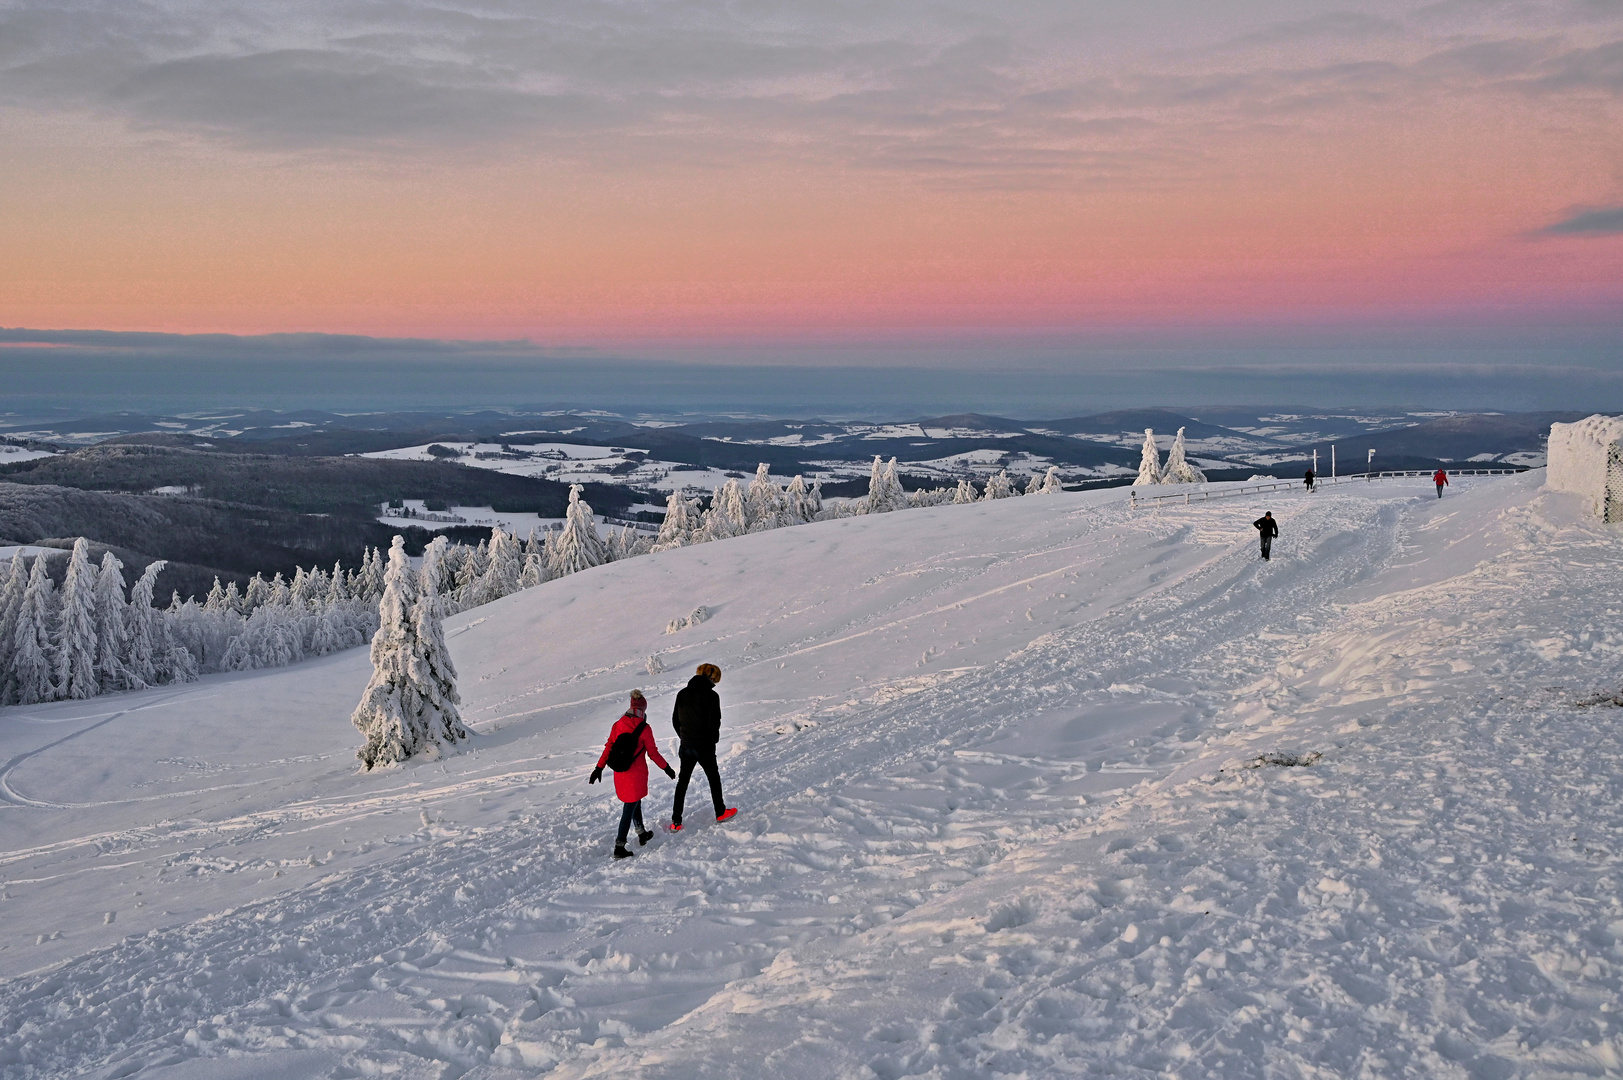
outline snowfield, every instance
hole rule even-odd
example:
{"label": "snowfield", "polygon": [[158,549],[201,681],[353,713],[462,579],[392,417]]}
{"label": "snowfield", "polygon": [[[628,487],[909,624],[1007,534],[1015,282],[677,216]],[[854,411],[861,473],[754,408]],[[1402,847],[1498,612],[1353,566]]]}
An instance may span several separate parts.
{"label": "snowfield", "polygon": [[[526,590],[447,621],[468,721],[480,732],[460,756],[357,775],[349,716],[370,673],[364,651],[148,692],[0,711],[0,1076],[17,1077],[271,1078],[762,1077],[1587,1077],[1619,1075],[1623,841],[1623,534],[1582,517],[1577,497],[1543,492],[1540,474],[1458,481],[1441,501],[1424,481],[1391,481],[1132,513],[1120,489],[921,509],[806,525],[606,565]],[[631,687],[648,693],[653,731],[669,754],[671,696],[704,660],[723,667],[722,775],[739,817],[711,825],[702,781],[689,791],[688,831],[659,835],[631,861],[609,860],[618,803],[585,779]],[[1267,508],[1282,522],[1272,563],[1258,561],[1252,520]],[[671,784],[654,775],[648,822],[668,819]],[[700,604],[710,619],[665,633]]]}

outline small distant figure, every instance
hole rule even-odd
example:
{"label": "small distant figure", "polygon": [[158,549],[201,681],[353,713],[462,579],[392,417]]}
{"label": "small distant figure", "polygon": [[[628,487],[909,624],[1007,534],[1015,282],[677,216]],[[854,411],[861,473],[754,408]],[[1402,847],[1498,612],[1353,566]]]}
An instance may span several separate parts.
{"label": "small distant figure", "polygon": [[1305,471],[1304,480],[1306,491],[1310,493],[1315,489],[1315,472],[1311,467]]}
{"label": "small distant figure", "polygon": [[650,757],[674,780],[676,773],[659,752],[646,718],[647,701],[640,690],[632,690],[628,710],[613,726],[599,761],[587,782],[596,784],[601,778],[605,763],[613,770],[616,795],[624,803],[613,855],[615,859],[631,858],[635,854],[626,847],[630,825],[636,824],[639,845],[646,845],[654,833],[644,827],[640,802],[648,793],[648,769],[646,759]]}
{"label": "small distant figure", "polygon": [[1440,468],[1433,474],[1433,479],[1436,486],[1437,495],[1439,499],[1443,497],[1443,489],[1449,482],[1448,477],[1444,469]]}
{"label": "small distant figure", "polygon": [[1258,529],[1260,534],[1261,557],[1265,560],[1270,560],[1271,545],[1274,538],[1279,535],[1278,523],[1272,517],[1270,512],[1266,512],[1262,517],[1253,522],[1254,527]]}
{"label": "small distant figure", "polygon": [[725,806],[716,753],[720,733],[721,711],[719,697],[714,688],[721,681],[721,671],[717,665],[706,663],[698,665],[695,675],[677,695],[673,709],[672,722],[680,741],[679,749],[680,773],[675,790],[670,828],[674,833],[682,829],[685,796],[695,767],[702,768],[708,780],[717,822],[725,821],[736,815],[736,809]]}

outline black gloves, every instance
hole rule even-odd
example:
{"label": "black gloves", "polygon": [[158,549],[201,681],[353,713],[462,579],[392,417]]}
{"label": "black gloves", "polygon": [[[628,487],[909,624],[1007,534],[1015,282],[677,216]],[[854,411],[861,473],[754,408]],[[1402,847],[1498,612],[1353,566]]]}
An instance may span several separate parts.
{"label": "black gloves", "polygon": [[591,772],[588,784],[595,784],[601,780],[603,770],[601,766],[598,766]]}
{"label": "black gloves", "polygon": [[667,776],[672,779],[676,779],[676,773],[674,769],[667,765],[664,770]]}

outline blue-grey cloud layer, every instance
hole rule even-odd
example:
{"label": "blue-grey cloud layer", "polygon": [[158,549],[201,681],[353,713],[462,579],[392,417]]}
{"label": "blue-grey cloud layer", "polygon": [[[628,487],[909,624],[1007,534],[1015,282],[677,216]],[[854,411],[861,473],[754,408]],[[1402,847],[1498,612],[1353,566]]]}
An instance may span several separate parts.
{"label": "blue-grey cloud layer", "polygon": [[1467,93],[1623,96],[1623,5],[1575,0],[1413,6],[1251,2],[1214,6],[1183,0],[1146,3],[979,0],[762,0],[478,0],[153,2],[149,0],[12,0],[0,6],[0,108],[83,110],[249,146],[373,151],[425,145],[530,145],[560,157],[593,160],[814,152],[819,159],[901,169],[1040,177],[1060,171],[1103,178],[1199,152],[1190,130],[1279,123],[1352,105],[1436,100]]}
{"label": "blue-grey cloud layer", "polygon": [[1322,406],[1385,406],[1494,409],[1573,408],[1623,410],[1623,346],[1615,325],[1578,328],[1569,324],[1527,329],[1433,330],[1203,334],[1201,340],[1102,344],[1072,340],[966,348],[954,359],[950,345],[918,350],[915,366],[899,366],[895,349],[877,348],[865,364],[846,350],[834,370],[827,356],[733,353],[731,362],[660,362],[547,350],[524,342],[469,342],[311,334],[252,336],[0,329],[0,411],[136,411],[166,413],[237,407],[351,409],[504,407],[593,408],[664,413],[744,411],[792,416],[890,416],[978,411],[1025,417],[1050,417],[1118,406],[1313,403]]}

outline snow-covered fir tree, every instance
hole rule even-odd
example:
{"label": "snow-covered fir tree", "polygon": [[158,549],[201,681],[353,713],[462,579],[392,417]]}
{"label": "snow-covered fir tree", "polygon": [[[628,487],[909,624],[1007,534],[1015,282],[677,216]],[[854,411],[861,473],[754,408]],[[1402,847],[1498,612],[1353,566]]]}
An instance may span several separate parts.
{"label": "snow-covered fir tree", "polygon": [[96,674],[95,589],[97,572],[89,557],[89,542],[81,536],[73,546],[63,586],[57,635],[56,680],[60,696],[69,699],[81,699],[96,696],[101,688]]}
{"label": "snow-covered fir tree", "polygon": [[45,555],[34,558],[20,608],[13,641],[12,658],[5,690],[6,703],[29,704],[52,700],[57,697],[57,687],[53,677],[57,665],[51,625],[55,621],[54,584],[48,574]]}
{"label": "snow-covered fir tree", "polygon": [[815,520],[821,506],[814,508],[812,504],[812,493],[807,487],[801,474],[796,474],[786,488],[784,493],[786,524],[802,524]]}
{"label": "snow-covered fir tree", "polygon": [[954,493],[953,504],[960,504],[971,503],[977,501],[978,496],[971,480],[961,478]]}
{"label": "snow-covered fir tree", "polygon": [[257,572],[252,578],[244,594],[239,610],[250,611],[261,606],[267,602],[270,592],[269,583]]}
{"label": "snow-covered fir tree", "polygon": [[549,572],[554,577],[560,577],[603,564],[606,560],[606,551],[597,530],[590,505],[580,498],[583,489],[579,485],[571,485],[563,529],[554,537],[549,538]]}
{"label": "snow-covered fir tree", "polygon": [[[18,552],[10,560],[4,585],[0,587],[0,674],[9,670],[14,643],[16,627],[27,585],[26,559]],[[0,685],[3,685],[3,675],[0,675]],[[0,690],[1,698],[4,690]]]}
{"label": "snow-covered fir tree", "polygon": [[1184,435],[1185,429],[1180,427],[1168,455],[1162,475],[1162,482],[1170,484],[1191,483],[1205,483],[1206,479],[1203,472],[1187,461]]}
{"label": "snow-covered fir tree", "polygon": [[1141,462],[1139,472],[1132,486],[1158,485],[1163,482],[1158,449],[1155,442],[1153,430],[1147,428],[1141,454]]}
{"label": "snow-covered fir tree", "polygon": [[[522,550],[516,538],[498,526],[493,529],[484,561],[485,569],[458,597],[461,608],[479,606],[518,591],[524,566]],[[439,583],[435,581],[435,590],[437,595]]]}
{"label": "snow-covered fir tree", "polygon": [[126,663],[129,649],[128,634],[128,605],[125,598],[121,561],[109,551],[104,554],[96,579],[95,604],[96,677],[101,692],[144,688],[146,682],[132,678]]}
{"label": "snow-covered fir tree", "polygon": [[883,513],[908,508],[907,496],[898,477],[896,457],[892,458],[888,465],[882,463],[882,458],[876,454],[871,469],[868,494],[857,509],[858,514]]}
{"label": "snow-covered fir tree", "polygon": [[743,535],[748,531],[748,523],[744,500],[744,490],[736,478],[730,478],[714,492],[711,506],[703,517],[703,530],[708,540],[721,540]]}
{"label": "snow-covered fir tree", "polygon": [[1005,469],[989,478],[985,486],[983,501],[987,501],[1011,497],[1014,493],[1013,485]]}
{"label": "snow-covered fir tree", "polygon": [[160,670],[161,663],[160,644],[159,613],[152,607],[157,576],[167,564],[162,560],[155,560],[146,567],[132,588],[127,608],[126,639],[123,661],[132,688],[155,685],[163,681]]}
{"label": "snow-covered fir tree", "polygon": [[469,732],[461,722],[455,668],[450,658],[443,631],[444,609],[434,583],[437,577],[434,566],[443,555],[444,547],[435,548],[432,544],[425,551],[423,571],[419,576],[419,594],[413,608],[412,616],[416,646],[416,662],[412,669],[422,702],[422,723],[430,739],[448,745],[469,737]]}
{"label": "snow-covered fir tree", "polygon": [[359,574],[359,583],[351,589],[352,595],[369,603],[377,603],[382,596],[385,572],[382,557],[377,548],[373,548],[364,558]]}
{"label": "snow-covered fir tree", "polygon": [[[446,656],[437,671],[430,668],[424,650],[436,648],[434,641],[425,645],[420,632],[426,618],[432,636],[437,618],[437,603],[419,607],[422,596],[419,581],[404,552],[403,541],[397,536],[390,549],[379,606],[380,625],[372,640],[373,674],[351,719],[365,740],[357,755],[366,769],[400,763],[418,754],[440,748],[466,735],[456,714],[454,696],[454,673]],[[443,679],[448,673],[451,680],[449,697]]]}
{"label": "snow-covered fir tree", "polygon": [[1028,489],[1028,494],[1049,494],[1060,493],[1063,489],[1061,484],[1058,466],[1050,466],[1046,472],[1041,484],[1037,486],[1035,476],[1033,480],[1034,492]]}
{"label": "snow-covered fir tree", "polygon": [[771,478],[767,463],[759,463],[756,474],[745,495],[745,515],[749,532],[759,532],[778,528],[790,523],[788,519],[788,505],[783,492]]}
{"label": "snow-covered fir tree", "polygon": [[670,550],[700,541],[700,523],[696,507],[678,490],[673,490],[668,497],[665,518],[652,548],[654,552]]}

